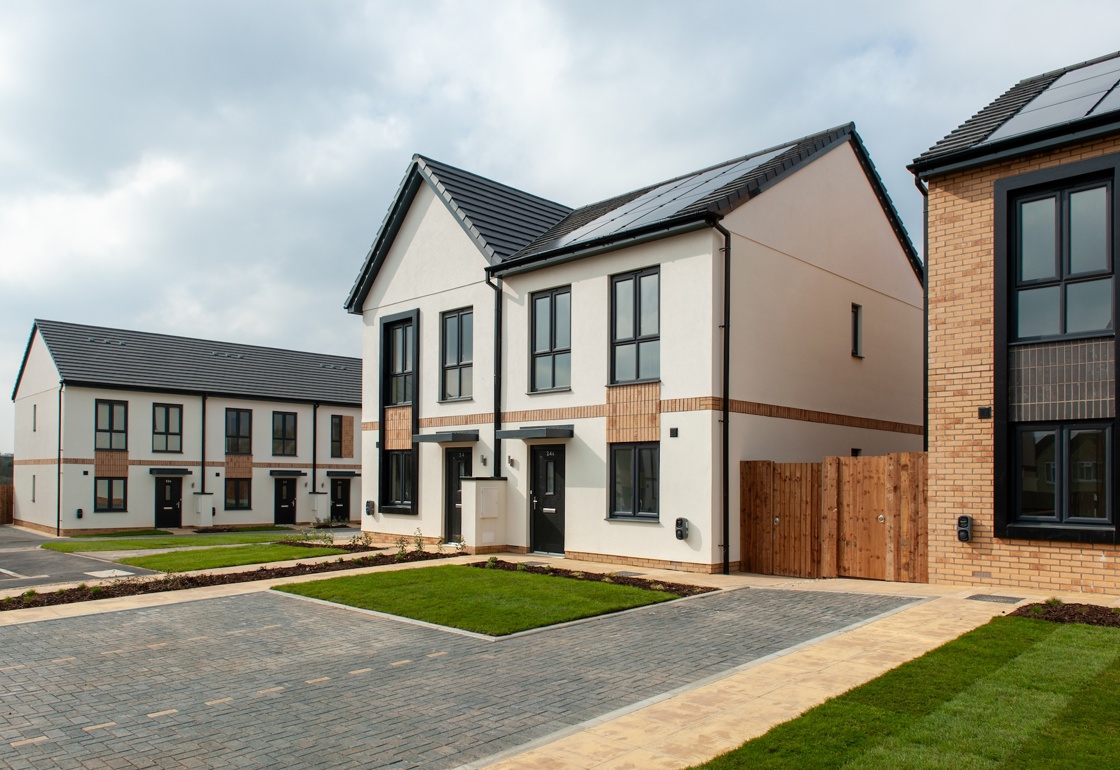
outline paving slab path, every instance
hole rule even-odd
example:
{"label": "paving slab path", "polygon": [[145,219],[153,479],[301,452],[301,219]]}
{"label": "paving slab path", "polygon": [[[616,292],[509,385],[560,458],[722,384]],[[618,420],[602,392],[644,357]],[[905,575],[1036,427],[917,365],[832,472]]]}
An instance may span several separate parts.
{"label": "paving slab path", "polygon": [[747,664],[916,604],[914,596],[743,587],[498,641],[482,640],[266,591],[0,627],[0,765],[18,769],[132,767],[454,768],[468,763],[479,766],[525,745],[720,678]]}

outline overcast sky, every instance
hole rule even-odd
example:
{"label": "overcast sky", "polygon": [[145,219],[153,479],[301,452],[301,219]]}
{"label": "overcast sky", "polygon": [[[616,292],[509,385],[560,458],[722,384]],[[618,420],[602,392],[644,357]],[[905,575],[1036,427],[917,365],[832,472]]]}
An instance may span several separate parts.
{"label": "overcast sky", "polygon": [[[921,248],[921,200],[904,165],[1018,80],[1119,49],[1120,4],[1113,2],[898,2],[844,3],[585,1],[348,2],[267,0],[0,0],[0,383],[10,395],[32,323],[36,317],[351,355],[360,354],[360,322],[341,307],[413,152],[422,153],[573,207],[854,120],[915,242]],[[0,398],[0,451],[12,451],[12,404]]]}

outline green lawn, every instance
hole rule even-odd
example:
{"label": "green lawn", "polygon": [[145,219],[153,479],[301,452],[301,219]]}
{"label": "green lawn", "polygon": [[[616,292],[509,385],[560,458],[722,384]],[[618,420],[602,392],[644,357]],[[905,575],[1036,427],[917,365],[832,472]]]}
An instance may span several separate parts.
{"label": "green lawn", "polygon": [[326,547],[312,548],[281,544],[262,544],[237,547],[219,548],[185,551],[122,559],[119,563],[166,572],[178,572],[223,567],[265,563],[346,553],[343,549]]}
{"label": "green lawn", "polygon": [[86,533],[71,535],[74,538],[122,538],[148,536],[170,536],[174,533],[166,530],[152,529],[147,530],[138,530],[123,532],[100,532]]}
{"label": "green lawn", "polygon": [[897,768],[1095,768],[1120,766],[1120,629],[1015,618],[997,617],[988,624],[839,697],[825,703],[701,767],[710,770],[781,768],[808,770],[814,768],[890,769]]}
{"label": "green lawn", "polygon": [[531,574],[453,565],[359,575],[275,587],[282,591],[496,636],[502,635],[678,598],[675,594],[640,589],[632,587]]}
{"label": "green lawn", "polygon": [[101,540],[62,541],[43,543],[42,548],[66,553],[81,552],[177,548],[193,546],[249,544],[253,543],[276,542],[292,535],[292,531],[277,531],[264,533],[234,533],[203,535],[184,535],[164,537],[146,537],[137,539],[109,538]]}

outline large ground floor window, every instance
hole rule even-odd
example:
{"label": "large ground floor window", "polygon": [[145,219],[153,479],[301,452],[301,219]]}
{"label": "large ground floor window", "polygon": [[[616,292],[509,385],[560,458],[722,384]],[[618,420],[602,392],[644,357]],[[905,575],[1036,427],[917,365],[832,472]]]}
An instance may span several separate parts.
{"label": "large ground floor window", "polygon": [[636,518],[657,519],[659,514],[659,442],[612,444],[610,450],[610,517],[615,518]]}
{"label": "large ground floor window", "polygon": [[411,505],[413,497],[412,480],[412,464],[413,460],[411,450],[395,450],[385,452],[386,472],[386,480],[383,487],[385,499],[382,505]]}
{"label": "large ground floor window", "polygon": [[1100,524],[1110,521],[1110,494],[1111,430],[1107,424],[1068,423],[1044,425],[1017,425],[1015,434],[1016,506],[1017,520],[1027,522],[1063,522],[1089,524]]}
{"label": "large ground floor window", "polygon": [[251,479],[245,478],[228,479],[228,477],[225,481],[225,510],[247,510],[251,509]]}
{"label": "large ground floor window", "polygon": [[127,510],[127,478],[102,478],[95,478],[95,489],[94,512],[118,512]]}

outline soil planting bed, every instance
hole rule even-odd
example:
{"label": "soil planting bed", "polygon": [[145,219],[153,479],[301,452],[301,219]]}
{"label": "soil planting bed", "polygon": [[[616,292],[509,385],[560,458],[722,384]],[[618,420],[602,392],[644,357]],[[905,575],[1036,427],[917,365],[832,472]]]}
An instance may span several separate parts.
{"label": "soil planting bed", "polygon": [[716,591],[719,589],[709,587],[668,582],[638,577],[620,575],[613,573],[584,572],[552,567],[513,563],[496,559],[492,561],[470,563],[468,566],[509,571],[520,571],[536,574],[595,582],[602,582],[628,586],[643,589],[669,592],[684,597]]}
{"label": "soil planting bed", "polygon": [[50,606],[79,602],[253,581],[340,571],[368,567],[449,558],[457,554],[412,551],[403,554],[391,553],[378,553],[355,559],[307,564],[300,563],[289,567],[262,567],[252,570],[225,574],[169,575],[153,579],[132,578],[101,585],[65,589],[41,594],[31,590],[21,595],[0,600],[0,611]]}
{"label": "soil planting bed", "polygon": [[1010,616],[1039,619],[1060,623],[1075,623],[1120,628],[1120,612],[1116,609],[1097,605],[1073,603],[1036,603],[1023,606],[1010,613]]}

